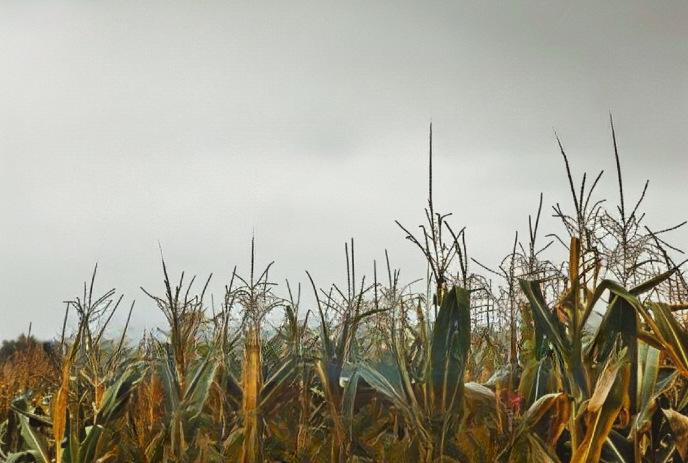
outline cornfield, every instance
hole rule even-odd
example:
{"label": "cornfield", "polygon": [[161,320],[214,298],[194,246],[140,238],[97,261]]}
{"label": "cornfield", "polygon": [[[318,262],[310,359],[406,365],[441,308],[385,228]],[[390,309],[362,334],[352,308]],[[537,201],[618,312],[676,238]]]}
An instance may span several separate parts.
{"label": "cornfield", "polygon": [[[160,294],[143,289],[164,315],[168,325],[133,345],[125,335],[110,340],[105,331],[123,299],[112,290],[100,296],[92,294],[96,270],[80,296],[67,304],[62,338],[42,345],[29,335],[12,344],[0,365],[0,461],[49,463],[126,462],[334,462],[540,462],[565,463],[622,462],[651,463],[688,461],[688,332],[682,319],[688,292],[682,269],[670,256],[682,253],[663,238],[670,230],[653,231],[643,225],[639,208],[648,185],[632,208],[626,204],[620,159],[612,126],[619,195],[618,208],[609,211],[592,196],[602,173],[591,183],[574,184],[566,153],[560,145],[573,201],[572,213],[557,205],[552,209],[566,232],[541,246],[538,235],[543,199],[534,218],[530,217],[528,241],[514,240],[512,252],[493,270],[469,258],[465,230],[454,231],[446,215],[435,211],[432,194],[432,126],[430,130],[429,194],[424,223],[416,235],[398,223],[405,237],[422,253],[428,265],[427,291],[422,295],[403,285],[387,259],[384,274],[357,280],[354,241],[346,244],[347,287],[319,288],[308,273],[315,303],[310,308],[301,303],[301,291],[286,287],[287,297],[277,296],[267,268],[259,274],[252,258],[249,276],[233,275],[218,312],[207,307],[205,295],[210,277],[199,290],[182,274],[176,284],[169,276],[165,260],[161,259],[164,284]],[[544,249],[557,242],[566,250],[559,263],[542,259]],[[266,316],[282,313],[281,325],[270,329]],[[78,317],[73,335],[66,336],[69,313]]]}

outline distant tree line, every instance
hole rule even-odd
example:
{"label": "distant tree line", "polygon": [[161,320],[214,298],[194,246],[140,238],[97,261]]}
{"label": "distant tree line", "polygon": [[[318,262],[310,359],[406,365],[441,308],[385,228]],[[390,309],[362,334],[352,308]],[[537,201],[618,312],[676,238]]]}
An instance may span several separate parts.
{"label": "distant tree line", "polygon": [[56,352],[56,344],[52,341],[39,341],[32,335],[27,335],[23,333],[14,340],[3,340],[0,349],[0,365],[3,364],[12,358],[16,353],[20,352],[25,353],[30,349],[41,348],[50,356],[53,356]]}

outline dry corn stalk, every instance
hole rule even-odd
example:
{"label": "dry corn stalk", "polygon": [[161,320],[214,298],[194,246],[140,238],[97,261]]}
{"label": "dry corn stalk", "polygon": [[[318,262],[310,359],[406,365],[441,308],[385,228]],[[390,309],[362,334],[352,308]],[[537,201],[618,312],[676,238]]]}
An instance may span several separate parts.
{"label": "dry corn stalk", "polygon": [[251,326],[249,329],[246,346],[242,381],[243,397],[244,440],[242,448],[242,461],[246,463],[262,463],[262,420],[260,416],[259,402],[262,385],[262,370],[259,332],[257,327]]}

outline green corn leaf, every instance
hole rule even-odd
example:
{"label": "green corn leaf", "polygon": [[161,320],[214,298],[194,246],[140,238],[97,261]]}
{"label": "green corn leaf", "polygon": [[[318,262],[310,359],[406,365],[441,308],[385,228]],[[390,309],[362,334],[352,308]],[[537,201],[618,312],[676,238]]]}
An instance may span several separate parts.
{"label": "green corn leaf", "polygon": [[275,372],[264,384],[261,393],[261,399],[260,408],[266,410],[270,408],[273,402],[274,402],[280,398],[284,392],[286,387],[289,386],[296,373],[296,360],[293,358],[289,358],[278,371]]}
{"label": "green corn leaf", "polygon": [[353,427],[353,419],[355,412],[355,401],[359,377],[358,370],[355,369],[345,387],[342,402],[342,416],[349,439],[355,439]]}
{"label": "green corn leaf", "polygon": [[394,386],[395,381],[386,377],[379,371],[364,363],[358,365],[356,372],[358,376],[365,381],[376,390],[385,396],[399,409],[406,412],[407,416],[412,416],[411,411],[407,402],[404,391]]}
{"label": "green corn leaf", "polygon": [[[537,345],[541,345],[541,339],[545,339],[552,344],[556,352],[566,356],[571,351],[570,346],[565,334],[565,328],[555,315],[548,308],[541,290],[539,281],[534,281],[520,280],[520,285],[530,304],[531,309],[538,339]],[[541,355],[538,351],[537,355]]]}
{"label": "green corn leaf", "polygon": [[657,377],[654,392],[654,397],[657,397],[666,392],[673,387],[675,382],[678,377],[678,371],[673,368],[660,368]]}
{"label": "green corn leaf", "polygon": [[99,439],[103,429],[101,425],[96,425],[89,428],[86,437],[80,446],[79,453],[79,463],[91,463],[96,457],[96,451]]}
{"label": "green corn leaf", "polygon": [[539,361],[532,361],[526,365],[521,376],[519,387],[519,395],[525,399],[525,405],[529,407],[542,397],[548,394],[557,392],[560,386],[560,377],[553,361],[548,355]]}
{"label": "green corn leaf", "polygon": [[128,402],[136,384],[141,379],[142,373],[142,369],[140,364],[136,364],[126,369],[114,383],[107,389],[96,417],[96,423],[102,424],[106,424],[121,417],[125,413]]}
{"label": "green corn leaf", "polygon": [[656,325],[653,319],[649,315],[644,306],[643,306],[635,295],[628,291],[619,284],[609,280],[603,280],[598,287],[588,304],[585,311],[584,320],[585,321],[592,311],[594,305],[605,290],[609,290],[610,294],[610,303],[613,303],[614,296],[623,299],[635,309],[639,316],[641,316],[650,326],[656,333]]}
{"label": "green corn leaf", "polygon": [[426,443],[430,441],[431,437],[426,425],[426,416],[423,415],[414,395],[411,390],[411,394],[407,396],[405,384],[410,388],[410,386],[400,375],[399,371],[387,369],[385,373],[372,367],[366,363],[359,363],[357,369],[357,374],[374,389],[389,399],[392,403],[402,414],[410,425],[414,427],[416,433],[422,442]]}
{"label": "green corn leaf", "polygon": [[644,343],[639,343],[638,348],[638,372],[640,379],[640,383],[638,386],[638,404],[639,412],[635,418],[635,426],[636,430],[640,429],[646,420],[650,418],[649,413],[651,402],[654,401],[660,363],[660,351]]}
{"label": "green corn leaf", "polygon": [[38,415],[34,413],[28,411],[22,408],[18,408],[11,405],[9,408],[19,414],[23,415],[31,420],[34,420],[46,426],[52,426],[52,422],[47,415]]}
{"label": "green corn leaf", "polygon": [[422,411],[415,394],[411,377],[408,370],[408,360],[406,354],[404,336],[404,331],[392,328],[392,344],[391,346],[395,362],[397,368],[396,375],[390,374],[392,387],[395,382],[395,377],[399,377],[400,389],[399,387],[400,395],[406,399],[408,406],[408,413],[412,413],[410,417],[413,423],[421,423],[423,419]]}
{"label": "green corn leaf", "polygon": [[672,269],[654,277],[647,281],[642,283],[635,287],[630,289],[630,294],[637,296],[653,289],[663,282],[669,278],[676,272],[678,268],[677,267]]}
{"label": "green corn leaf", "polygon": [[661,303],[649,303],[648,307],[652,312],[656,325],[656,330],[655,334],[661,339],[668,353],[676,365],[681,374],[688,377],[688,334],[675,318],[669,307],[665,304]]}
{"label": "green corn leaf", "polygon": [[618,335],[621,336],[622,345],[627,348],[631,367],[631,373],[629,387],[630,407],[631,413],[636,414],[640,406],[638,402],[639,398],[638,389],[643,385],[638,383],[640,377],[637,370],[638,366],[638,333],[640,329],[640,314],[633,303],[638,302],[634,296],[626,295],[614,288],[610,288],[611,298],[610,305],[592,341],[587,348],[586,355],[591,364],[594,362],[593,355],[598,359],[608,359],[618,348]]}
{"label": "green corn leaf", "polygon": [[611,294],[616,294],[626,298],[632,298],[636,300],[632,294],[627,291],[621,285],[614,281],[605,279],[596,287],[594,292],[587,302],[581,321],[581,326],[585,326],[585,325],[595,306],[604,294],[605,291],[609,290]]}
{"label": "green corn leaf", "polygon": [[172,364],[173,360],[168,358],[162,360],[160,365],[159,372],[164,392],[165,401],[167,412],[170,416],[176,410],[178,409],[180,403],[179,392],[179,386],[175,372],[175,366]]}
{"label": "green corn leaf", "polygon": [[80,443],[78,437],[78,432],[74,427],[72,421],[67,413],[66,420],[65,434],[67,437],[67,444],[61,459],[63,463],[79,463],[79,459]]}
{"label": "green corn leaf", "polygon": [[603,446],[601,455],[600,462],[605,463],[635,463],[635,453],[633,441],[630,440],[614,429],[612,429]]}
{"label": "green corn leaf", "polygon": [[228,372],[225,366],[224,376],[219,384],[223,384],[225,391],[227,399],[237,407],[241,407],[242,402],[243,398],[243,392],[241,388],[239,380],[229,371]]}
{"label": "green corn leaf", "polygon": [[520,280],[521,287],[530,303],[536,330],[537,345],[542,346],[545,342],[550,342],[555,352],[566,390],[575,396],[578,402],[589,396],[589,386],[586,371],[583,365],[582,341],[580,334],[581,327],[585,320],[585,315],[578,320],[579,326],[572,329],[572,339],[567,336],[566,327],[547,306],[538,281],[532,281]]}
{"label": "green corn leaf", "polygon": [[432,394],[432,400],[435,416],[442,416],[446,413],[456,413],[460,414],[463,406],[463,382],[467,359],[469,354],[471,337],[470,304],[470,291],[459,287],[455,287],[445,295],[439,311],[433,332],[430,355],[430,375]]}
{"label": "green corn leaf", "polygon": [[633,339],[636,339],[639,327],[638,318],[638,313],[634,306],[625,299],[620,297],[613,297],[610,304],[609,308],[606,312],[592,340],[586,350],[586,356],[592,360],[592,357],[595,353],[597,358],[608,358],[614,349],[617,341],[617,333],[621,333],[627,344]]}
{"label": "green corn leaf", "polygon": [[193,419],[200,414],[207,400],[208,394],[216,373],[218,365],[214,358],[212,350],[200,363],[191,374],[186,386],[183,402],[184,413],[187,419]]}
{"label": "green corn leaf", "polygon": [[[642,317],[650,326],[656,334],[656,328],[655,321],[649,315],[636,296],[650,290],[670,276],[673,271],[669,271],[642,284],[628,291],[619,284],[610,280],[603,280],[597,288],[587,304],[582,320],[583,325],[586,323],[595,305],[607,289],[610,293],[610,306],[614,306],[614,296],[623,300],[635,310],[638,316]],[[642,333],[640,327],[636,326],[635,333],[629,333],[640,338]],[[652,344],[652,338],[646,341]],[[605,316],[609,315],[609,310]]]}
{"label": "green corn leaf", "polygon": [[37,463],[48,463],[50,462],[46,437],[37,430],[30,426],[29,419],[20,413],[18,416],[21,424],[21,434],[30,451],[34,452]]}

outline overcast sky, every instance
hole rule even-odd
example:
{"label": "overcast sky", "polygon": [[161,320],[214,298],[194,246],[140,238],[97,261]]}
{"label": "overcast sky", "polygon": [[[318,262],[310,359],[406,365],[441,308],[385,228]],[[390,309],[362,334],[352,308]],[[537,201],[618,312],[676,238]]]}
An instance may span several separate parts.
{"label": "overcast sky", "polygon": [[[111,0],[67,1],[1,0],[0,13],[0,339],[18,336],[33,321],[33,333],[44,339],[59,334],[65,301],[80,295],[96,261],[100,263],[95,293],[114,288],[124,295],[123,310],[135,299],[134,332],[163,324],[162,316],[138,287],[163,294],[159,242],[174,280],[183,270],[201,280],[214,273],[210,288],[218,302],[236,264],[241,275],[248,275],[251,237],[255,231],[258,267],[275,260],[271,276],[285,296],[284,280],[305,284],[308,269],[319,286],[346,285],[344,242],[355,238],[358,274],[372,275],[373,259],[382,264],[386,248],[405,283],[425,275],[422,257],[394,223],[395,218],[412,229],[423,222],[427,196],[428,124],[433,121],[436,210],[454,213],[450,221],[456,230],[466,225],[469,254],[494,267],[509,251],[516,231],[526,236],[528,215],[536,212],[540,191],[545,195],[544,231],[562,232],[549,207],[559,201],[571,211],[566,176],[553,131],[559,134],[577,178],[605,169],[599,196],[616,204],[614,160],[607,113],[614,115],[629,202],[636,200],[646,179],[651,181],[645,206],[647,225],[658,230],[688,218],[687,152],[688,144],[688,4],[684,1],[448,1],[246,2],[203,0]],[[680,230],[669,241],[688,249],[688,231]]]}

